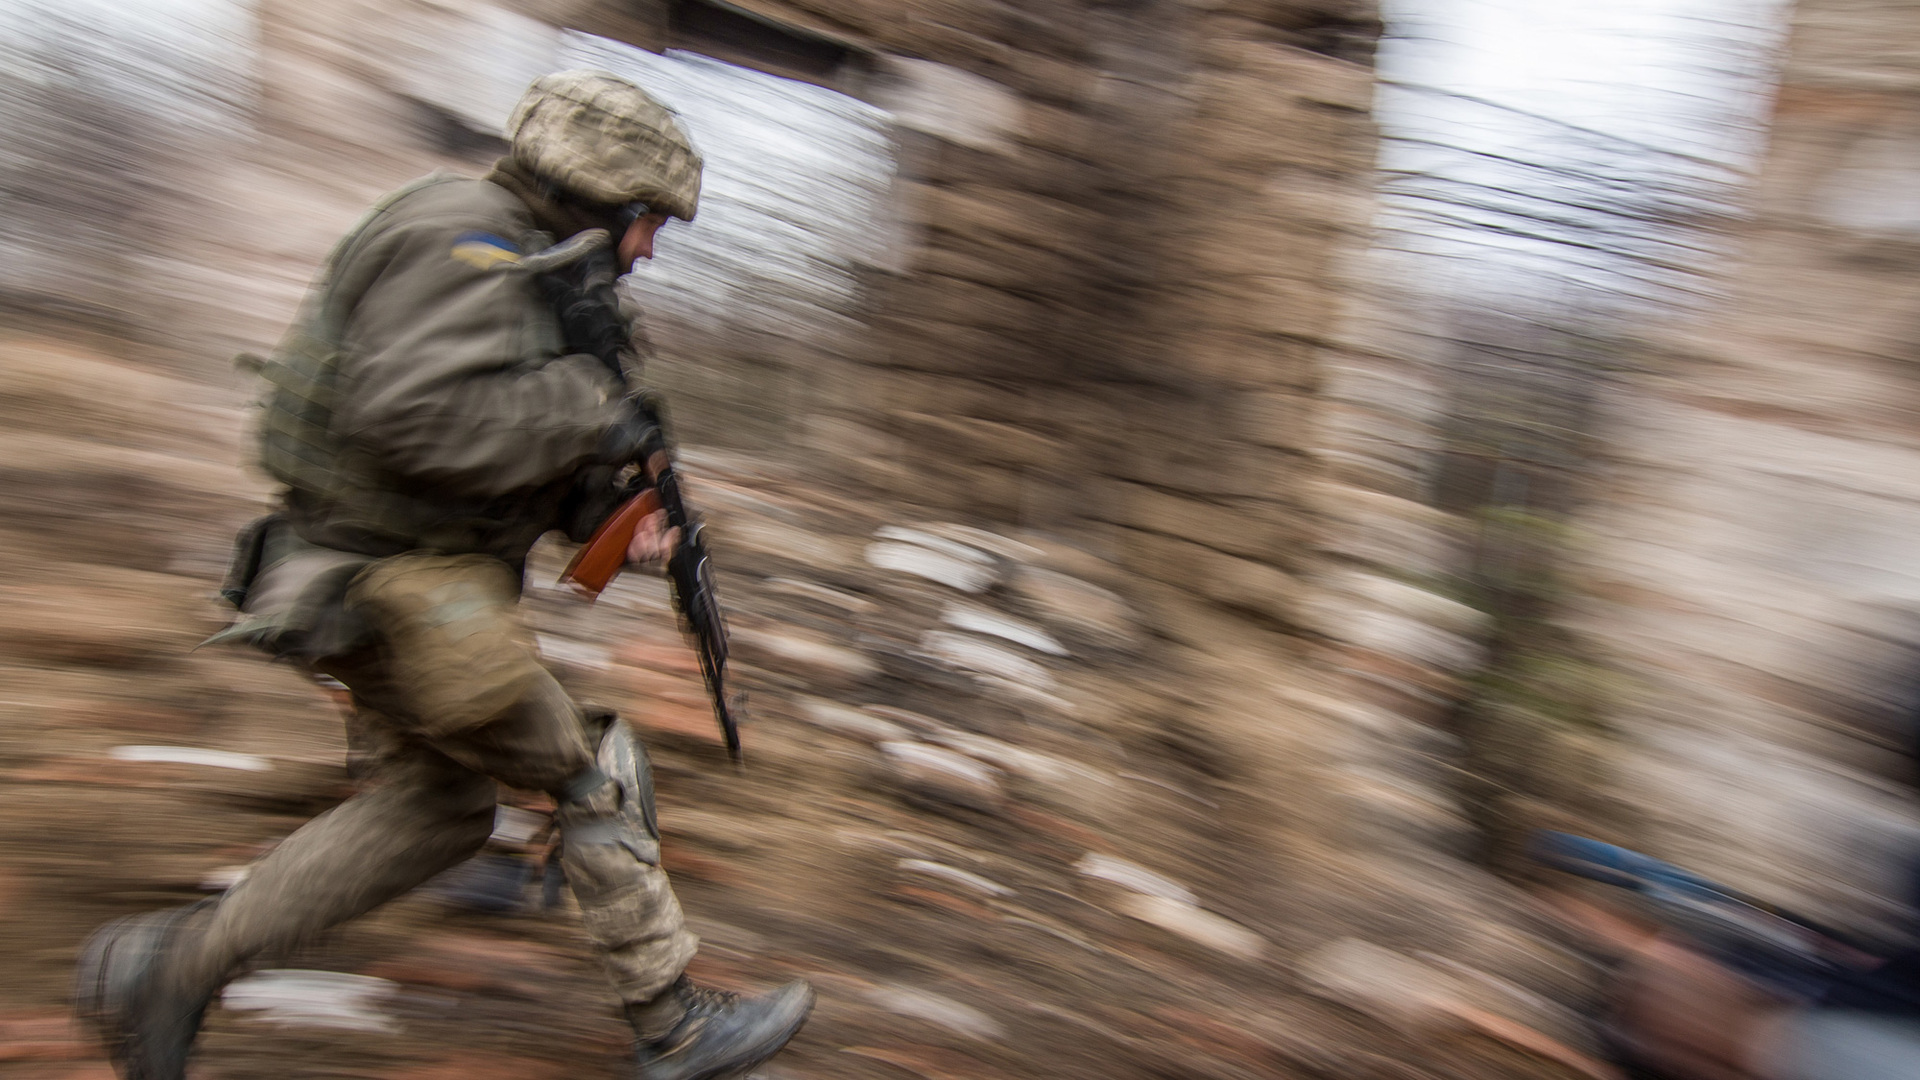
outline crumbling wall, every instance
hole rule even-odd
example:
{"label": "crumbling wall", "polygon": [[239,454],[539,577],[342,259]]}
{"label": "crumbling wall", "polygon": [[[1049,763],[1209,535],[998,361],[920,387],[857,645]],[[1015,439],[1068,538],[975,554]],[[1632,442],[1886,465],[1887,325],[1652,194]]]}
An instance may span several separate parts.
{"label": "crumbling wall", "polygon": [[1379,27],[1367,5],[1314,3],[1193,7],[1150,3],[1113,11],[1068,4],[974,11],[939,22],[909,14],[889,19],[849,5],[815,13],[885,49],[919,58],[892,69],[895,99],[948,98],[964,130],[905,108],[899,172],[907,245],[872,294],[876,343],[827,439],[890,493],[986,520],[1060,529],[1090,524],[1131,571],[1197,588],[1208,600],[1270,622],[1287,622],[1304,531],[1308,401],[1344,286],[1336,264],[1358,245],[1368,214],[1372,155],[1370,47]]}
{"label": "crumbling wall", "polygon": [[1920,441],[1914,429],[1920,223],[1913,197],[1920,174],[1920,36],[1913,3],[1890,0],[1804,0],[1798,6],[1752,215],[1721,278],[1728,297],[1702,325],[1657,339],[1637,376],[1607,403],[1610,460],[1600,498],[1581,524],[1583,602],[1576,621],[1627,678],[1610,718],[1628,739],[1616,780],[1621,797],[1641,811],[1652,847],[1771,899],[1869,923],[1890,917],[1885,900],[1906,895],[1915,817],[1907,785],[1915,689],[1920,686],[1920,487]]}
{"label": "crumbling wall", "polygon": [[[849,284],[828,302],[807,294],[806,266],[740,286],[698,319],[672,290],[653,290],[660,375],[699,441],[789,450],[889,495],[976,520],[1083,532],[1143,575],[1197,588],[1209,601],[1277,627],[1291,623],[1309,527],[1310,404],[1343,292],[1340,258],[1358,248],[1371,207],[1370,48],[1379,26],[1367,5],[1327,0],[1214,7],[1155,2],[1117,10],[1063,1],[1040,6],[956,5],[935,17],[888,4],[758,4],[743,8],[839,58],[793,74],[863,97],[887,125],[843,186],[887,189],[861,206],[774,206],[769,220],[804,234],[833,233],[836,217],[882,217],[872,235],[802,255]],[[303,5],[266,0],[251,13],[251,62],[227,61],[226,109],[187,145],[177,123],[141,133],[140,144],[172,156],[99,169],[150,194],[154,234],[132,238],[159,257],[125,267],[126,251],[101,243],[102,278],[131,296],[166,298],[137,321],[189,350],[203,378],[241,392],[224,358],[272,342],[329,242],[377,192],[435,166],[479,171],[502,146],[489,132],[529,74],[558,61],[595,58],[560,35],[572,26],[654,49],[691,43],[723,53],[682,4],[416,2]],[[140,212],[141,199],[38,177],[34,191],[106,199]],[[82,212],[65,235],[82,240],[102,213]],[[747,59],[783,71],[780,52],[762,47]],[[681,242],[699,256],[698,226]]]}

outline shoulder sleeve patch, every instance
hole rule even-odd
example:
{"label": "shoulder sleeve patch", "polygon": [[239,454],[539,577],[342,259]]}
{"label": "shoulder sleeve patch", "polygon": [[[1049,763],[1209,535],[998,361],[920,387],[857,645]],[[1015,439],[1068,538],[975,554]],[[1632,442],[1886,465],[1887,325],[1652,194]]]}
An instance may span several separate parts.
{"label": "shoulder sleeve patch", "polygon": [[453,244],[450,253],[453,258],[482,270],[492,270],[518,263],[522,257],[519,250],[512,242],[491,233],[470,232],[459,236]]}

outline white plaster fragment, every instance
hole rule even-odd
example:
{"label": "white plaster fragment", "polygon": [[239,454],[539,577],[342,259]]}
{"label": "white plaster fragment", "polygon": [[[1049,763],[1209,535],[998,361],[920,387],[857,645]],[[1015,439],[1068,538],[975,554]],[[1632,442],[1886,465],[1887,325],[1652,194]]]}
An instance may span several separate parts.
{"label": "white plaster fragment", "polygon": [[884,754],[902,764],[947,774],[972,784],[988,788],[997,788],[998,780],[996,770],[961,754],[940,748],[902,741],[886,741],[878,744],[878,749]]}
{"label": "white plaster fragment", "polygon": [[1265,940],[1255,932],[1221,916],[1193,905],[1158,896],[1135,894],[1123,898],[1119,905],[1123,913],[1228,955],[1249,960],[1260,958],[1266,948]]}
{"label": "white plaster fragment", "polygon": [[381,978],[337,972],[295,969],[271,969],[250,974],[229,984],[220,995],[225,1009],[256,1013],[255,1019],[287,1026],[313,1027],[366,1032],[391,1033],[399,1031],[398,1021],[381,1010],[381,1003],[398,991],[397,984]]}
{"label": "white plaster fragment", "polygon": [[1025,704],[1041,707],[1063,715],[1072,715],[1077,711],[1072,702],[1059,696],[1020,682],[988,674],[975,672],[973,677],[988,693],[995,693]]}
{"label": "white plaster fragment", "polygon": [[1139,894],[1158,897],[1192,906],[1198,902],[1194,893],[1185,886],[1167,877],[1130,861],[1096,852],[1089,852],[1075,864],[1075,870],[1082,875],[1115,884]]}
{"label": "white plaster fragment", "polygon": [[255,755],[210,749],[151,745],[123,745],[108,750],[108,756],[118,760],[133,762],[189,764],[253,772],[270,771],[273,766],[269,759]]}
{"label": "white plaster fragment", "polygon": [[936,877],[991,897],[1006,897],[1014,894],[1014,890],[990,879],[952,866],[923,859],[902,859],[898,864],[900,869]]}
{"label": "white plaster fragment", "polygon": [[1428,965],[1387,948],[1356,938],[1342,938],[1317,948],[1300,961],[1299,974],[1314,993],[1395,1023],[1416,1026],[1444,1010],[1459,997],[1453,980]]}
{"label": "white plaster fragment", "polygon": [[991,564],[992,556],[972,545],[948,539],[925,531],[897,526],[881,526],[874,534],[877,539],[913,544],[951,556],[983,564]]}
{"label": "white plaster fragment", "polygon": [[922,523],[915,527],[921,531],[978,548],[1011,561],[1024,562],[1035,560],[1045,554],[1040,548],[993,532],[959,524],[943,523]]}
{"label": "white plaster fragment", "polygon": [[943,621],[956,628],[994,636],[1055,656],[1066,656],[1069,652],[1057,640],[1040,628],[1030,623],[972,604],[950,604],[943,613]]}
{"label": "white plaster fragment", "polygon": [[1020,685],[1050,691],[1056,684],[1053,676],[1042,667],[1010,650],[979,638],[941,631],[930,631],[922,636],[921,648],[929,657],[957,669],[997,677]]}
{"label": "white plaster fragment", "polygon": [[866,561],[877,568],[911,574],[969,593],[983,592],[993,583],[994,575],[990,568],[981,564],[937,552],[918,545],[898,542],[883,542],[869,545],[865,553]]}
{"label": "white plaster fragment", "polygon": [[1107,778],[1099,772],[1080,764],[981,735],[947,729],[928,736],[935,742],[1011,773],[1041,782],[1064,783],[1075,781],[1103,783]]}

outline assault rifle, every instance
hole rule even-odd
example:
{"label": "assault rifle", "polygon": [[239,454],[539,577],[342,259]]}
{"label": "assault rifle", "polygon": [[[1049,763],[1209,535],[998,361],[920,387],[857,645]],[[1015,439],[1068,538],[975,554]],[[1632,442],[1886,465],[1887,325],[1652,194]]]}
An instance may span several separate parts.
{"label": "assault rifle", "polygon": [[[700,521],[684,501],[657,394],[638,390],[632,398],[645,433],[617,510],[583,544],[560,578],[591,599],[598,596],[627,563],[627,551],[643,519],[663,509],[670,529],[678,529],[679,539],[666,567],[678,611],[694,645],[730,759],[738,766],[743,759],[734,702],[726,689],[727,634]],[[617,272],[608,234],[595,229],[551,250],[555,258],[533,265],[554,302],[571,346],[591,352],[625,381],[632,332],[619,315],[613,286]],[[557,274],[572,267],[564,280]]]}

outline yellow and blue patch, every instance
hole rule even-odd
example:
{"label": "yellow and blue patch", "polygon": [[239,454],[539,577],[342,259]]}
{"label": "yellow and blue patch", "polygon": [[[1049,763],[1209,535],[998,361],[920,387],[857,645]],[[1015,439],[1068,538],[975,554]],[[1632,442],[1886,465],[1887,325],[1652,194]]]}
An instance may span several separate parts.
{"label": "yellow and blue patch", "polygon": [[470,232],[457,237],[451,249],[451,257],[482,270],[493,270],[519,263],[521,255],[516,245],[505,239],[490,233]]}

